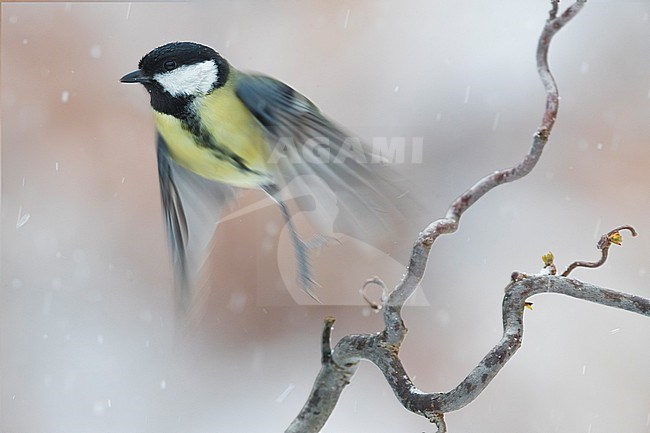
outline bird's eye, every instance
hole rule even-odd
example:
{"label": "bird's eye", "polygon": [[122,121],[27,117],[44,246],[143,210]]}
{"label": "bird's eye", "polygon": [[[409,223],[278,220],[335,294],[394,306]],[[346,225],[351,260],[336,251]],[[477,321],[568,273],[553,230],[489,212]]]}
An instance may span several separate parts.
{"label": "bird's eye", "polygon": [[172,60],[169,60],[164,62],[163,67],[164,67],[166,71],[170,71],[176,68],[176,62]]}

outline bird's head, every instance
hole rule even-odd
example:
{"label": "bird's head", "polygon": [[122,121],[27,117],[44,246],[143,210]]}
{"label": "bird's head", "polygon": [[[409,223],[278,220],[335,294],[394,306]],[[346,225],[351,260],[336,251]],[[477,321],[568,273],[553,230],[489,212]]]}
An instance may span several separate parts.
{"label": "bird's head", "polygon": [[142,83],[151,95],[151,105],[155,110],[178,117],[185,115],[188,108],[193,99],[206,95],[225,84],[229,71],[229,66],[226,60],[210,47],[191,42],[173,42],[156,48],[144,56],[140,61],[137,70],[126,75],[119,80],[124,83]]}

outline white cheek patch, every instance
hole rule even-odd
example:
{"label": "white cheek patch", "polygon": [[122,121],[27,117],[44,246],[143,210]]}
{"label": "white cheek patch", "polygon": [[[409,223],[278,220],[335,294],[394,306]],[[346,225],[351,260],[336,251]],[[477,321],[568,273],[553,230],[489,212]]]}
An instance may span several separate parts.
{"label": "white cheek patch", "polygon": [[206,94],[212,89],[218,78],[218,67],[212,59],[204,62],[194,64],[181,66],[171,71],[157,74],[154,75],[154,79],[161,84],[163,88],[173,96],[185,96]]}

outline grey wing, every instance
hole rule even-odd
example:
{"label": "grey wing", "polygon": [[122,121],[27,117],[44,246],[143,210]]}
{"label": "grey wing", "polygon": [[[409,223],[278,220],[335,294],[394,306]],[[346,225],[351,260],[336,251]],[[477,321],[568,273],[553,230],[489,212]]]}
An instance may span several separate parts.
{"label": "grey wing", "polygon": [[241,74],[236,86],[236,94],[268,132],[271,149],[271,161],[275,162],[282,182],[297,187],[292,191],[293,195],[313,195],[316,200],[320,199],[317,193],[312,194],[314,182],[295,182],[295,178],[307,178],[314,176],[323,181],[336,198],[337,215],[334,230],[340,231],[377,246],[392,241],[390,235],[398,235],[406,216],[420,207],[408,194],[408,185],[362,142],[350,136],[323,115],[313,103],[287,85],[272,78],[258,75]]}
{"label": "grey wing", "polygon": [[209,247],[222,210],[234,196],[233,190],[226,185],[208,180],[197,175],[184,168],[174,161],[163,138],[158,133],[157,142],[157,155],[161,197],[175,279],[175,295],[177,307],[183,315],[194,314],[204,299],[205,294],[198,285],[197,276],[210,251]]}

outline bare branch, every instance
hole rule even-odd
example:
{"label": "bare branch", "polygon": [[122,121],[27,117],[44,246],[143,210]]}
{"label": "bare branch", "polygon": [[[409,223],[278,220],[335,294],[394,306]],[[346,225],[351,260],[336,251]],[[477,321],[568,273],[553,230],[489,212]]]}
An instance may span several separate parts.
{"label": "bare branch", "polygon": [[[536,54],[538,74],[546,90],[546,105],[541,123],[535,134],[529,151],[520,163],[508,169],[496,171],[480,180],[451,204],[445,217],[430,224],[419,236],[413,249],[406,275],[389,297],[383,314],[390,343],[401,342],[405,332],[402,328],[400,313],[401,307],[415,290],[424,274],[431,246],[441,234],[453,233],[457,230],[460,218],[465,211],[488,192],[500,185],[514,181],[528,174],[536,165],[548,140],[558,114],[559,95],[558,88],[549,68],[547,56],[550,43],[554,35],[579,13],[586,0],[577,0],[560,17],[555,17],[556,13],[552,11],[540,36]],[[557,2],[553,2],[553,9],[557,8]]]}
{"label": "bare branch", "polygon": [[535,294],[546,293],[557,293],[600,304],[629,311],[650,317],[650,300],[636,296],[615,291],[579,281],[561,277],[546,275],[538,275],[514,281],[506,288],[502,307],[504,332],[501,340],[483,359],[475,369],[453,390],[439,397],[441,410],[445,412],[460,409],[479,395],[507,362],[521,345],[521,340],[523,336],[523,314],[527,299]]}
{"label": "bare branch", "polygon": [[[362,297],[368,304],[373,310],[377,311],[383,309],[383,304],[387,298],[388,292],[387,288],[385,284],[379,277],[376,276],[372,278],[367,280],[359,291]],[[374,302],[368,295],[367,291],[368,287],[373,285],[378,286],[381,290],[381,303]]]}
{"label": "bare branch", "polygon": [[556,19],[559,6],[559,4],[560,0],[551,0],[552,7],[550,12],[549,13],[549,19],[551,20]]}
{"label": "bare branch", "polygon": [[621,242],[620,230],[627,230],[635,237],[638,235],[635,229],[629,225],[625,225],[612,230],[601,237],[596,247],[601,250],[601,257],[597,262],[576,261],[570,264],[565,271],[561,275],[566,278],[574,269],[578,267],[597,268],[603,265],[607,260],[609,248],[613,244],[620,244]]}
{"label": "bare branch", "polygon": [[316,433],[320,431],[334,409],[341,393],[357,369],[357,361],[338,364],[332,361],[332,353],[330,344],[331,334],[335,319],[329,316],[325,321],[323,331],[321,348],[322,354],[321,361],[322,365],[308,399],[298,415],[286,430],[285,433]]}
{"label": "bare branch", "polygon": [[[407,409],[426,418],[437,425],[439,432],[446,432],[443,414],[464,407],[480,394],[521,345],[523,334],[523,310],[531,304],[526,299],[538,293],[557,293],[645,315],[650,317],[650,300],[555,275],[554,267],[544,275],[530,276],[514,272],[512,281],[506,288],[503,304],[503,336],[499,342],[455,389],[445,393],[425,393],[415,386],[406,372],[399,357],[400,346],[407,332],[401,316],[401,308],[418,286],[425,271],[430,249],[439,236],[456,231],[462,214],[488,192],[500,185],[517,180],[528,174],[535,167],[547,142],[557,116],[559,96],[557,86],[548,66],[548,51],[552,37],[581,10],[586,0],[577,0],[558,17],[558,0],[552,0],[552,8],[539,40],[536,54],[538,74],[546,90],[546,106],[540,125],[534,135],[529,151],[520,163],[511,168],[497,171],[481,179],[451,204],[444,218],[434,221],[420,233],[414,246],[407,271],[402,280],[388,296],[382,296],[385,330],[374,334],[349,335],[342,338],[331,351],[329,342],[333,319],[326,319],[323,335],[323,351],[322,366],[308,400],[298,416],[286,432],[318,432],[333,410],[343,389],[349,382],[360,360],[365,359],[375,364],[382,372],[401,404]],[[601,262],[605,261],[609,245],[613,242],[611,232],[599,248],[605,252]],[[552,255],[548,255],[548,267],[552,266]],[[626,226],[618,228],[630,230],[635,235],[634,229]],[[363,290],[369,285],[377,282],[369,279]],[[566,273],[572,269],[585,264],[574,264]],[[362,291],[368,303],[373,304]]]}
{"label": "bare branch", "polygon": [[444,414],[440,413],[436,413],[430,418],[431,422],[435,424],[438,428],[437,433],[446,433],[447,431],[446,424],[444,418]]}
{"label": "bare branch", "polygon": [[[317,378],[309,400],[301,414],[312,404],[311,412],[318,408],[318,417],[326,419],[329,415],[328,411],[333,408],[340,393],[347,384],[359,360],[366,359],[374,363],[381,370],[401,404],[407,409],[436,423],[441,431],[441,414],[461,409],[475,399],[487,386],[520,347],[523,336],[523,314],[529,297],[542,293],[556,293],[591,302],[636,313],[650,317],[650,299],[619,292],[580,281],[559,276],[545,275],[518,277],[506,287],[502,308],[504,332],[501,339],[458,386],[446,393],[426,393],[417,388],[408,376],[399,358],[399,346],[387,344],[385,331],[375,334],[347,336],[340,340],[332,354],[334,363],[350,369],[346,371],[325,363]],[[292,429],[298,418],[286,432],[316,432],[320,429]],[[320,400],[313,395],[317,390]]]}

